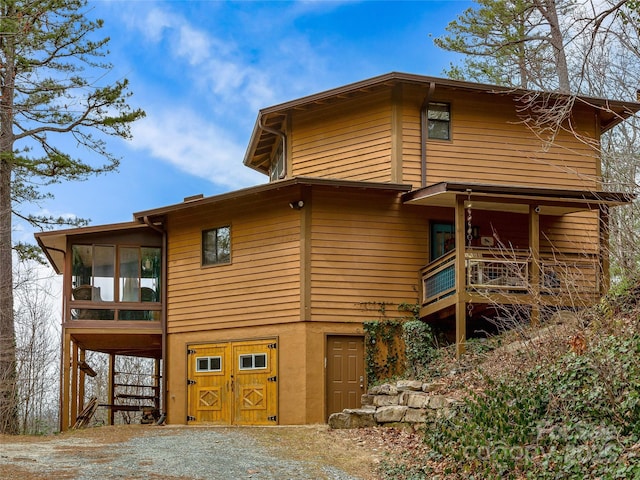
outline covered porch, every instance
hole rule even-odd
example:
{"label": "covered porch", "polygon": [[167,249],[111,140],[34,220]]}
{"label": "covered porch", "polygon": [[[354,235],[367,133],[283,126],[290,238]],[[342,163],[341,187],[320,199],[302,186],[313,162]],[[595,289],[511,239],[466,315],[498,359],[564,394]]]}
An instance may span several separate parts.
{"label": "covered porch", "polygon": [[[428,207],[446,207],[448,217],[432,224],[430,238],[430,262],[420,270],[421,300],[420,317],[426,321],[454,323],[457,355],[461,355],[465,350],[468,323],[473,312],[491,306],[517,305],[525,307],[531,323],[538,323],[543,310],[568,308],[575,309],[594,304],[608,288],[608,212],[610,207],[627,203],[633,198],[623,193],[567,190],[446,182],[422,188],[403,195],[404,204]],[[581,213],[584,224],[575,224],[570,232],[563,232],[567,227],[566,216]],[[571,242],[571,236],[580,240]]]}

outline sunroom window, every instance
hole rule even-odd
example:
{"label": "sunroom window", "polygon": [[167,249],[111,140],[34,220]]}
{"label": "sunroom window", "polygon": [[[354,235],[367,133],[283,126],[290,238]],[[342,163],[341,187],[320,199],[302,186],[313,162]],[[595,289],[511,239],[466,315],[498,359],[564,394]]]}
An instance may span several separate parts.
{"label": "sunroom window", "polygon": [[[126,306],[130,304],[149,302],[159,302],[161,297],[161,249],[156,247],[101,245],[72,245],[72,272],[71,285],[73,302],[81,302],[83,308],[72,308],[71,313],[73,319],[108,320],[159,320],[159,307],[146,307],[150,310],[141,310],[134,305]],[[88,303],[101,303],[101,309]]]}

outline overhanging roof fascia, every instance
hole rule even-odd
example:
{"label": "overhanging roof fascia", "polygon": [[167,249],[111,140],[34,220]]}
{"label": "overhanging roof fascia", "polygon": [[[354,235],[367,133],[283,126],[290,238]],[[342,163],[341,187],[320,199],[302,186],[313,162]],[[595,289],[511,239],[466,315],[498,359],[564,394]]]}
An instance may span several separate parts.
{"label": "overhanging roof fascia", "polygon": [[[571,98],[567,94],[537,91],[518,88],[428,76],[398,72],[392,72],[310,95],[262,109],[258,112],[263,115],[280,112],[329,99],[333,97],[338,97],[384,84],[403,83],[421,84],[427,86],[433,83],[439,86],[455,89],[491,93],[499,93],[517,96],[525,94],[546,94],[559,98]],[[636,102],[621,101],[581,95],[575,97],[589,105],[595,105],[601,107],[621,108],[628,109],[630,114],[640,111],[640,103]]]}
{"label": "overhanging roof fascia", "polygon": [[187,209],[213,205],[226,201],[262,194],[283,189],[287,189],[296,186],[318,186],[340,188],[401,192],[407,192],[411,190],[411,185],[390,183],[341,180],[305,177],[296,177],[289,179],[281,180],[208,197],[200,198],[151,210],[134,213],[134,218],[141,222],[145,217],[152,219]]}
{"label": "overhanging roof fascia", "polygon": [[558,215],[597,208],[603,205],[612,206],[622,205],[635,200],[635,195],[618,192],[588,191],[521,186],[494,185],[454,182],[442,182],[403,194],[402,199],[403,203],[413,205],[452,207],[456,205],[456,199],[460,196],[469,196],[474,206],[479,209],[512,211],[526,213],[528,206],[533,205],[542,207],[541,214]]}
{"label": "overhanging roof fascia", "polygon": [[145,229],[150,228],[146,225],[132,220],[132,222],[127,222],[75,228],[38,232],[34,234],[37,242],[57,274],[61,274],[64,269],[64,257],[66,250],[67,238],[72,236],[138,229]]}

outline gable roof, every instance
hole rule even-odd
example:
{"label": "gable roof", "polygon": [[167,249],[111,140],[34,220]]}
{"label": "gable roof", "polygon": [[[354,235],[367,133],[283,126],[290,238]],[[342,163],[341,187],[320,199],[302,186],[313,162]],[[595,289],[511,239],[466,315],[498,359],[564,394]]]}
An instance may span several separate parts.
{"label": "gable roof", "polygon": [[[284,130],[284,123],[290,111],[298,109],[310,109],[316,105],[325,104],[361,95],[365,95],[385,89],[389,89],[398,84],[410,84],[424,86],[425,90],[440,86],[449,89],[482,93],[508,95],[516,98],[526,94],[540,94],[544,92],[501,86],[397,72],[393,72],[374,77],[265,108],[259,111],[244,158],[243,164],[262,173],[268,173],[272,153],[276,143]],[[599,110],[600,125],[603,133],[640,111],[640,103],[629,101],[619,101],[579,95],[575,97],[576,102]],[[566,94],[546,93],[559,98],[569,98]]]}

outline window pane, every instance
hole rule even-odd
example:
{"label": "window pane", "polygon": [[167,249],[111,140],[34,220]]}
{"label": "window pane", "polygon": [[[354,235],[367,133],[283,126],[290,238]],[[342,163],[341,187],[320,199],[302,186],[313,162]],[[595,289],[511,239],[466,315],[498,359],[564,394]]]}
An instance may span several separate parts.
{"label": "window pane", "polygon": [[241,355],[240,358],[240,368],[243,369],[251,369],[253,366],[253,356],[251,355]]}
{"label": "window pane", "polygon": [[114,279],[115,270],[114,266],[115,262],[115,248],[112,246],[95,246],[93,254],[93,286],[97,287],[98,299],[94,298],[93,300],[114,301],[114,287],[115,277]]}
{"label": "window pane", "polygon": [[428,138],[433,139],[437,139],[450,140],[450,109],[449,104],[443,103],[430,103],[428,109]]}
{"label": "window pane", "polygon": [[141,249],[141,266],[140,264],[141,277],[140,284],[142,288],[141,295],[142,302],[155,302],[160,301],[161,257],[161,252],[160,248],[154,248],[146,247]]}
{"label": "window pane", "polygon": [[213,371],[220,371],[222,370],[221,365],[221,357],[211,357],[210,360],[210,370]]}
{"label": "window pane", "polygon": [[202,357],[204,358],[198,358],[197,361],[197,371],[207,371],[208,369],[209,364],[208,360],[210,360],[206,357]]}
{"label": "window pane", "polygon": [[230,262],[230,226],[226,226],[210,230],[203,231],[202,256],[202,263],[205,265],[217,264]]}
{"label": "window pane", "polygon": [[92,249],[92,245],[72,245],[72,287],[78,287],[92,284],[92,268],[93,264]]}
{"label": "window pane", "polygon": [[139,248],[128,248],[124,247],[120,249],[120,283],[119,281],[120,296],[119,300],[127,302],[136,302],[140,301],[139,296],[139,259]]}
{"label": "window pane", "polygon": [[436,139],[449,140],[449,122],[436,121],[430,120],[428,128],[428,136],[432,139]]}
{"label": "window pane", "polygon": [[266,366],[266,354],[256,354],[254,358],[254,368],[265,368]]}

